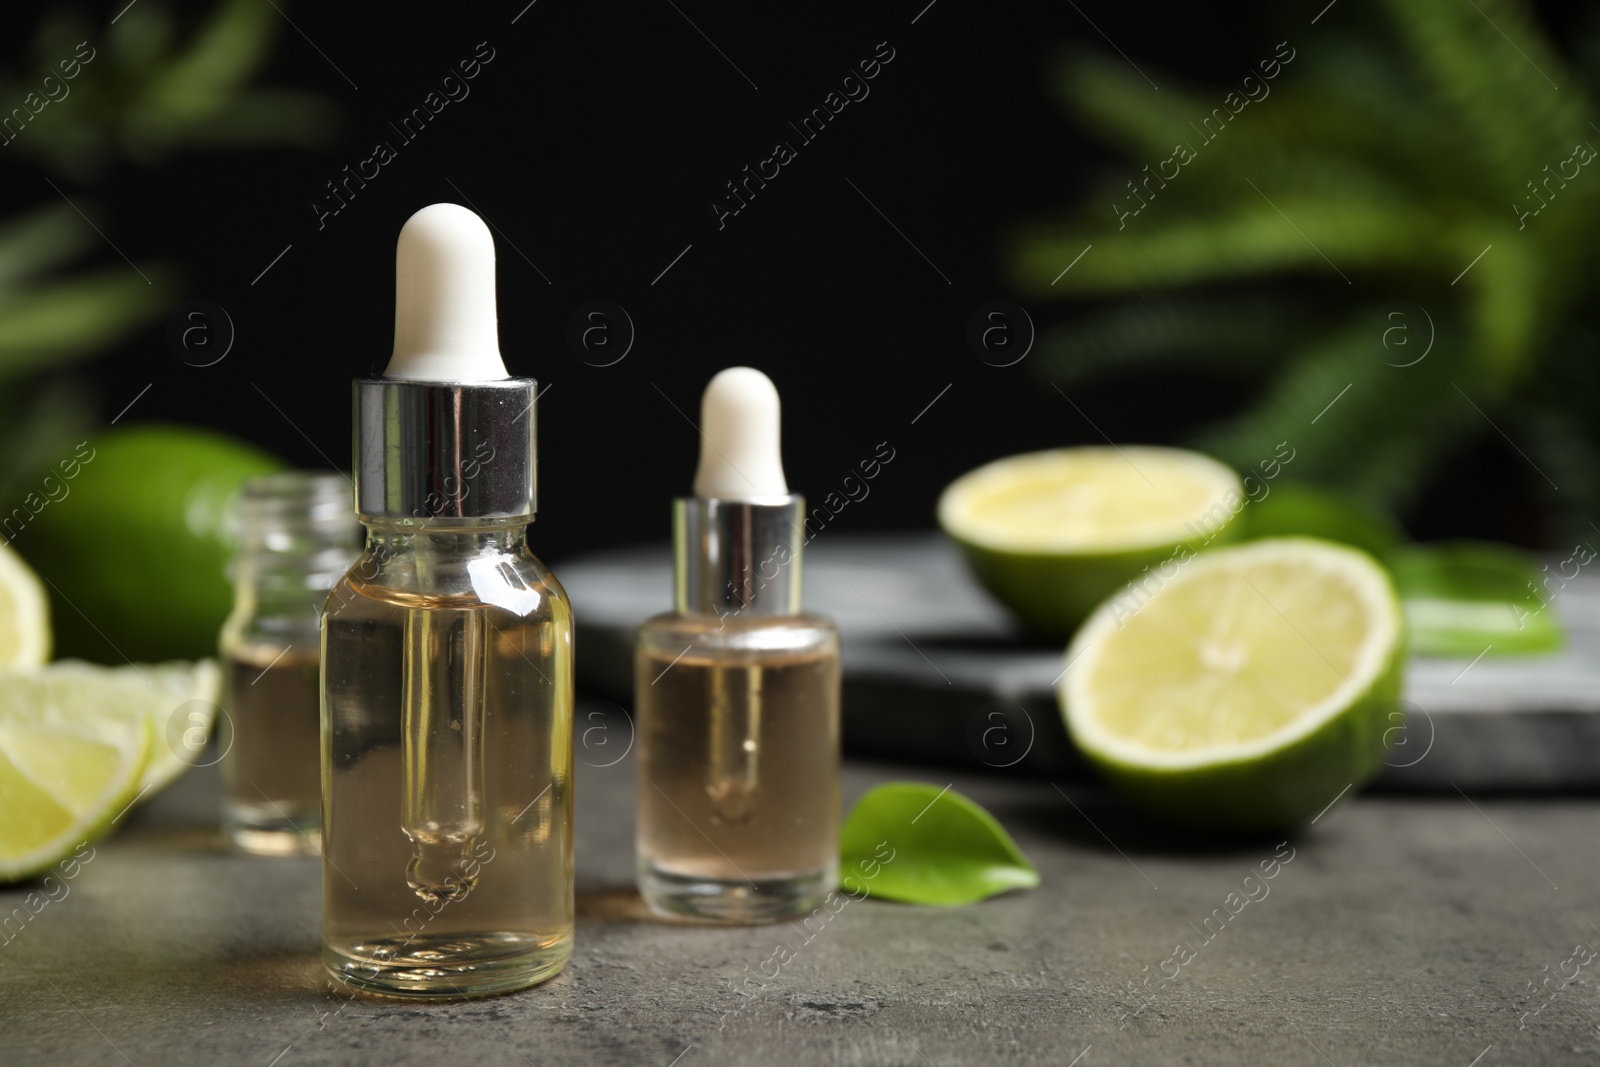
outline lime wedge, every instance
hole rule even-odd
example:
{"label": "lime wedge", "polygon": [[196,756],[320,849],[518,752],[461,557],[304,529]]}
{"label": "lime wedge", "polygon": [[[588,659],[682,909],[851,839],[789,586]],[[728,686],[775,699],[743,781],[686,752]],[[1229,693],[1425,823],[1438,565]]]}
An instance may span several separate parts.
{"label": "lime wedge", "polygon": [[1158,446],[1071,448],[1013,456],[990,463],[959,478],[944,491],[937,507],[941,528],[960,545],[976,577],[1032,630],[1064,639],[1100,601],[1148,568],[1156,569],[1175,555],[1186,557],[1209,544],[1229,541],[1244,498],[1241,481],[1230,468],[1198,453]]}
{"label": "lime wedge", "polygon": [[105,667],[80,661],[63,661],[50,665],[49,672],[112,679],[122,685],[122,701],[131,713],[144,714],[150,721],[153,741],[140,783],[142,797],[147,800],[200,760],[216,716],[220,694],[220,668],[214,659]]}
{"label": "lime wedge", "polygon": [[51,637],[47,597],[40,579],[9,545],[0,543],[0,669],[30,668],[42,665],[50,655]]}
{"label": "lime wedge", "polygon": [[1177,821],[1223,830],[1292,826],[1312,817],[1351,787],[1361,785],[1380,768],[1387,739],[1397,725],[1403,646],[1401,607],[1385,570],[1363,552],[1322,540],[1292,538],[1264,540],[1197,556],[1160,583],[1150,582],[1116,596],[1097,609],[1069,648],[1059,694],[1070,734],[1092,763],[1134,802]]}
{"label": "lime wedge", "polygon": [[48,669],[7,675],[0,682],[0,819],[0,883],[41,873],[80,843],[101,835],[140,793],[143,768],[153,739],[149,714],[128,700],[129,688],[119,678]]}

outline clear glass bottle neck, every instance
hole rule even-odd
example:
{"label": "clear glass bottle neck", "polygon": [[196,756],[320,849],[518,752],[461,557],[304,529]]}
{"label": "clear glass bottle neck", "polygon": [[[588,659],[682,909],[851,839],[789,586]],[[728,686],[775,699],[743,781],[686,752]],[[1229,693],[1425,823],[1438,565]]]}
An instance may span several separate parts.
{"label": "clear glass bottle neck", "polygon": [[514,553],[527,548],[527,530],[531,518],[452,520],[394,520],[366,518],[368,552],[391,556],[419,553],[466,556],[500,553]]}
{"label": "clear glass bottle neck", "polygon": [[235,602],[231,622],[238,627],[264,616],[299,616],[307,604],[324,596],[360,553],[360,528],[351,505],[349,480],[337,473],[288,471],[252,479],[245,484],[235,507],[233,523],[237,552],[228,569],[235,586]]}

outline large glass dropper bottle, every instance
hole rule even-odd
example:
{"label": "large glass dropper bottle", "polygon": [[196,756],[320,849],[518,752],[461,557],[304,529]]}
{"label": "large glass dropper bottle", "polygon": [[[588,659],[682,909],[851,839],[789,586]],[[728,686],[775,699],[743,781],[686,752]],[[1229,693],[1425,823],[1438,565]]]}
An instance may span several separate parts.
{"label": "large glass dropper bottle", "polygon": [[525,534],[535,512],[534,380],[507,376],[497,345],[493,237],[475,213],[441,203],[413,214],[398,239],[395,350],[384,376],[355,382],[356,508],[368,531],[365,553],[329,596],[322,629],[323,710],[324,962],[341,982],[392,995],[471,996],[532,985],[558,972],[570,956],[573,922],[571,819],[572,627],[568,599],[548,570],[529,552]]}

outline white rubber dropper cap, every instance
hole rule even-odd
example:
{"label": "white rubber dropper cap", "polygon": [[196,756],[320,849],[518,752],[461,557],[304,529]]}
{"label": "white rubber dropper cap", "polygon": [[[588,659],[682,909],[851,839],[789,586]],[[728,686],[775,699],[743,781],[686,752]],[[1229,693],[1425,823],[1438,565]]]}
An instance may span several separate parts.
{"label": "white rubber dropper cap", "polygon": [[763,372],[746,366],[724,369],[710,380],[703,395],[701,410],[702,447],[693,489],[698,498],[751,498],[788,496],[788,490],[782,467],[780,439],[780,400],[775,386]]}
{"label": "white rubber dropper cap", "polygon": [[494,241],[488,228],[474,212],[455,204],[438,203],[415,212],[404,225],[397,241],[395,338],[393,353],[384,376],[396,379],[463,382],[508,379],[498,346]]}

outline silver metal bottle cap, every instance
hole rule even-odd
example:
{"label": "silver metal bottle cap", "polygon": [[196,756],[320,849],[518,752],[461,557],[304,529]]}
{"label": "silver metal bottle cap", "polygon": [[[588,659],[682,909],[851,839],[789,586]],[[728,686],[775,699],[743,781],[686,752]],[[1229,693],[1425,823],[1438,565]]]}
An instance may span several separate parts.
{"label": "silver metal bottle cap", "polygon": [[772,616],[797,614],[801,609],[801,556],[804,539],[804,499],[799,495],[748,500],[686,497],[674,500],[675,604],[679,614]]}
{"label": "silver metal bottle cap", "polygon": [[536,510],[535,380],[523,378],[461,383],[373,377],[354,382],[354,433],[356,508],[364,519],[532,518]]}

